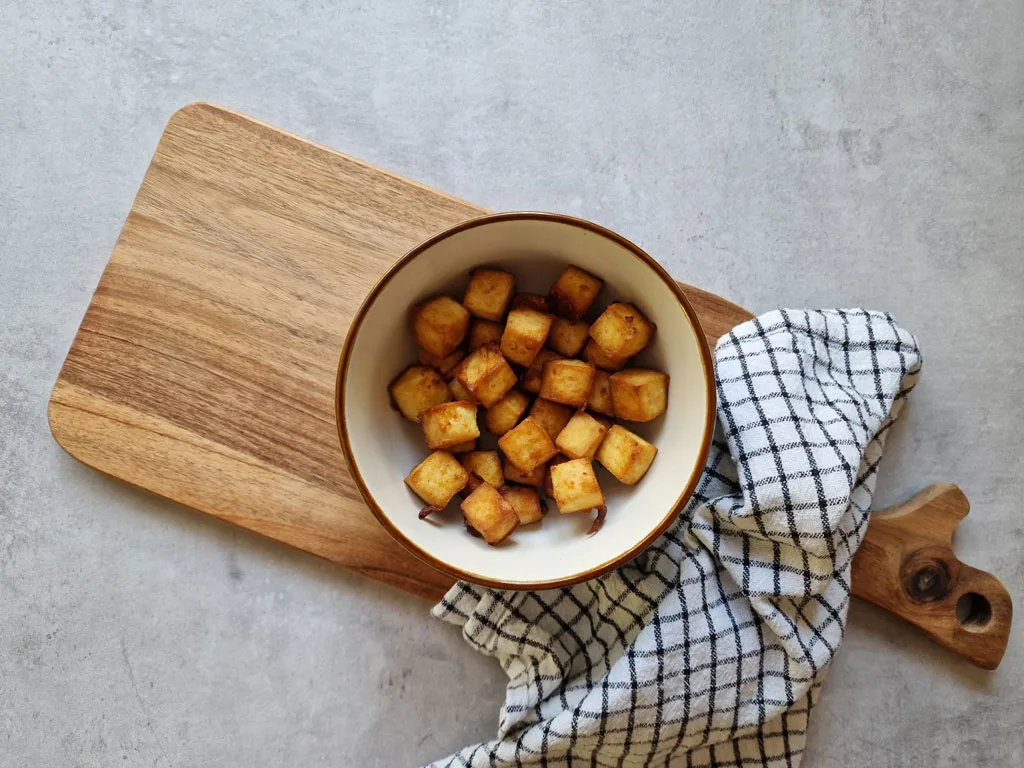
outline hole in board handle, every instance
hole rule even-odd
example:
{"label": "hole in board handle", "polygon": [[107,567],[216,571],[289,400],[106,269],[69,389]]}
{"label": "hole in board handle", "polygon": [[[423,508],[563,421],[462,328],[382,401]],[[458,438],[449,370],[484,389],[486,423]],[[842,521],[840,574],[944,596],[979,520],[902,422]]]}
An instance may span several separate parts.
{"label": "hole in board handle", "polygon": [[958,623],[967,630],[973,632],[979,632],[984,630],[992,619],[992,608],[990,602],[983,596],[974,592],[968,592],[961,596],[956,605],[955,613]]}

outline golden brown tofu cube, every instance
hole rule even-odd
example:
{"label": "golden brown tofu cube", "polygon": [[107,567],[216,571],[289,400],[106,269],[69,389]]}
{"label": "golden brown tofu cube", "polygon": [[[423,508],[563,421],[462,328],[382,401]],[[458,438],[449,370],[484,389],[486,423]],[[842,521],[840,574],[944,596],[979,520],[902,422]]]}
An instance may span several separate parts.
{"label": "golden brown tofu cube", "polygon": [[596,453],[596,459],[603,466],[619,481],[629,485],[636,484],[647,472],[657,453],[656,447],[637,435],[618,425],[613,425]]}
{"label": "golden brown tofu cube", "polygon": [[[607,416],[614,416],[614,408],[611,393],[610,374],[602,370],[596,370],[593,384],[587,398],[587,409]],[[458,396],[453,388],[453,395]]]}
{"label": "golden brown tofu cube", "polygon": [[500,345],[503,327],[500,323],[474,318],[471,322],[469,333],[469,340],[468,344],[471,351],[488,344]]}
{"label": "golden brown tofu cube", "polygon": [[623,303],[612,303],[590,327],[589,335],[610,358],[621,359],[630,357],[640,352],[647,344],[654,332],[655,327],[634,305]]}
{"label": "golden brown tofu cube", "polygon": [[650,421],[662,414],[667,409],[668,376],[661,372],[645,369],[628,369],[614,374],[610,377],[612,400],[616,417],[626,420],[640,422]]}
{"label": "golden brown tofu cube", "polygon": [[530,416],[541,424],[553,441],[573,416],[574,411],[571,407],[550,401],[538,398],[530,409]]}
{"label": "golden brown tofu cube", "polygon": [[494,451],[475,451],[461,455],[460,462],[471,475],[475,475],[496,488],[504,486],[504,477],[502,472],[501,459],[497,451]]}
{"label": "golden brown tofu cube", "polygon": [[406,484],[428,505],[443,508],[449,503],[452,497],[466,486],[469,476],[464,467],[448,451],[435,451],[414,468],[405,480]]}
{"label": "golden brown tofu cube", "polygon": [[449,377],[466,354],[461,349],[457,349],[447,356],[442,358],[438,358],[428,353],[422,349],[419,354],[419,360],[422,364],[435,369],[445,378]]}
{"label": "golden brown tofu cube", "polygon": [[454,400],[463,400],[469,402],[475,402],[475,399],[472,395],[457,378],[453,378],[448,384],[449,389],[452,395]]}
{"label": "golden brown tofu cube", "polygon": [[570,266],[563,271],[551,288],[548,297],[550,305],[555,314],[573,319],[578,319],[582,317],[594,302],[603,284],[601,280],[574,266]]}
{"label": "golden brown tofu cube", "polygon": [[550,498],[554,498],[554,493],[551,478],[551,468],[558,465],[566,462],[570,460],[569,458],[561,454],[559,454],[552,458],[547,465],[543,482],[543,486],[546,496]]}
{"label": "golden brown tofu cube", "polygon": [[442,359],[448,356],[461,344],[468,330],[470,314],[462,305],[446,296],[438,296],[414,308],[412,312],[412,329],[414,338],[418,346],[437,359]]}
{"label": "golden brown tofu cube", "polygon": [[474,439],[448,447],[447,450],[454,455],[463,454],[476,450],[477,444],[477,440]]}
{"label": "golden brown tofu cube", "polygon": [[496,322],[501,320],[504,315],[514,291],[515,279],[511,274],[497,270],[485,269],[476,269],[472,274],[463,298],[463,305],[474,316]]}
{"label": "golden brown tofu cube", "polygon": [[529,472],[524,472],[509,461],[506,456],[503,463],[503,474],[507,483],[516,483],[529,486],[538,487],[543,486],[547,466],[544,462]]}
{"label": "golden brown tofu cube", "polygon": [[596,370],[594,365],[583,361],[566,359],[551,361],[544,366],[539,397],[579,408],[584,406],[591,388]]}
{"label": "golden brown tofu cube", "polygon": [[433,450],[443,449],[476,439],[480,435],[476,416],[477,406],[471,403],[463,401],[456,401],[435,406],[423,412],[420,419],[427,447]]}
{"label": "golden brown tofu cube", "polygon": [[578,458],[551,467],[553,495],[560,512],[564,514],[589,510],[604,504],[605,499],[589,459]]}
{"label": "golden brown tofu cube", "polygon": [[586,344],[583,353],[583,358],[587,361],[592,363],[598,368],[612,372],[622,369],[629,358],[617,358],[609,355],[602,350],[591,338]]}
{"label": "golden brown tofu cube", "polygon": [[511,362],[528,367],[538,355],[547,339],[552,323],[552,316],[527,308],[523,308],[510,311],[501,340],[501,353]]}
{"label": "golden brown tofu cube", "polygon": [[503,435],[515,426],[526,412],[529,405],[529,397],[517,389],[512,389],[500,400],[485,410],[484,423],[488,431],[497,436]]}
{"label": "golden brown tofu cube", "polygon": [[456,377],[474,397],[479,402],[487,408],[499,400],[516,384],[517,376],[496,346],[486,345],[473,351],[456,371]]}
{"label": "golden brown tofu cube", "polygon": [[535,358],[533,362],[523,375],[520,382],[523,389],[533,394],[540,393],[543,370],[544,367],[549,361],[565,359],[553,350],[543,349]]}
{"label": "golden brown tofu cube", "polygon": [[532,524],[541,520],[543,516],[543,510],[538,491],[534,488],[519,486],[509,486],[500,490],[501,495],[513,508],[518,516],[520,525]]}
{"label": "golden brown tofu cube", "polygon": [[461,507],[466,520],[484,539],[489,544],[497,544],[504,540],[519,524],[519,517],[510,503],[490,484],[482,483],[462,502]]}
{"label": "golden brown tofu cube", "polygon": [[417,423],[421,414],[429,408],[451,400],[451,394],[447,385],[437,371],[428,367],[415,365],[407,368],[388,385],[392,401],[405,418]]}
{"label": "golden brown tofu cube", "polygon": [[584,321],[579,321],[556,317],[552,323],[548,339],[548,345],[557,352],[567,357],[575,357],[579,355],[589,338],[589,324]]}
{"label": "golden brown tofu cube", "polygon": [[554,444],[541,424],[531,417],[528,417],[511,430],[505,433],[498,441],[498,445],[508,460],[524,472],[529,472],[545,462],[558,452]]}
{"label": "golden brown tofu cube", "polygon": [[547,314],[549,305],[546,298],[535,294],[521,293],[514,296],[510,305],[510,309],[529,308]]}
{"label": "golden brown tofu cube", "polygon": [[584,412],[577,412],[570,420],[559,434],[554,442],[561,452],[572,459],[586,458],[592,459],[608,430],[606,426]]}

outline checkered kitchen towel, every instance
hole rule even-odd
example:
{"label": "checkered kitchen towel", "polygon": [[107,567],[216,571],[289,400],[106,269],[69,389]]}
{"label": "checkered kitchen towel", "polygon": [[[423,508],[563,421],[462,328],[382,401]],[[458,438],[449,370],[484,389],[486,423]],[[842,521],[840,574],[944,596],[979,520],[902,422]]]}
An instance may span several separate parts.
{"label": "checkered kitchen towel", "polygon": [[565,589],[539,592],[505,592],[459,582],[433,611],[436,617],[461,626],[471,646],[497,659],[510,677],[496,741],[466,748],[434,766],[798,766],[809,718],[828,666],[842,640],[849,596],[851,559],[863,537],[886,433],[917,377],[920,361],[916,340],[883,313],[832,311],[775,311],[741,325],[720,340],[716,350],[719,426],[703,476],[689,505],[672,528],[632,563],[600,578]]}

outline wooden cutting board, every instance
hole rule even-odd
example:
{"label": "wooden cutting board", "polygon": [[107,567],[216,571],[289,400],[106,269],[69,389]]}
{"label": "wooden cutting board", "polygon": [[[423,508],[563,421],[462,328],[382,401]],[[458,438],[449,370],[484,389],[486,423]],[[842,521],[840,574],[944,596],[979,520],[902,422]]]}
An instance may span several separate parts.
{"label": "wooden cutting board", "polygon": [[[364,505],[346,469],[334,422],[334,383],[339,353],[352,316],[371,286],[394,260],[421,240],[453,224],[484,213],[483,209],[224,109],[195,103],[172,115],[55,386],[49,406],[50,426],[57,441],[78,460],[126,482],[328,559],[424,598],[438,599],[453,581],[414,558],[390,538]],[[752,315],[733,303],[685,285],[710,341]],[[889,569],[872,567],[857,580],[885,597],[892,591]],[[928,614],[910,619],[928,628]],[[908,615],[895,601],[887,608]]]}

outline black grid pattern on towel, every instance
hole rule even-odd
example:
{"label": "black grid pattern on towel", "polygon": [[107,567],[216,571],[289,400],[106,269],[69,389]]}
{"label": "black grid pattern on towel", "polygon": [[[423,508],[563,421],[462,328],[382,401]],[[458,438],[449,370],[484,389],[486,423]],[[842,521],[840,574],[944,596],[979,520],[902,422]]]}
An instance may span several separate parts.
{"label": "black grid pattern on towel", "polygon": [[597,579],[565,589],[539,592],[503,592],[459,582],[434,610],[434,616],[460,626],[470,645],[498,660],[510,678],[496,740],[465,748],[434,766],[788,766],[799,765],[811,708],[845,630],[851,558],[862,540],[886,434],[917,377],[921,361],[915,339],[884,314],[855,310],[781,311],[745,323],[721,339],[715,351],[719,424],[699,488],[675,525],[629,565]]}

